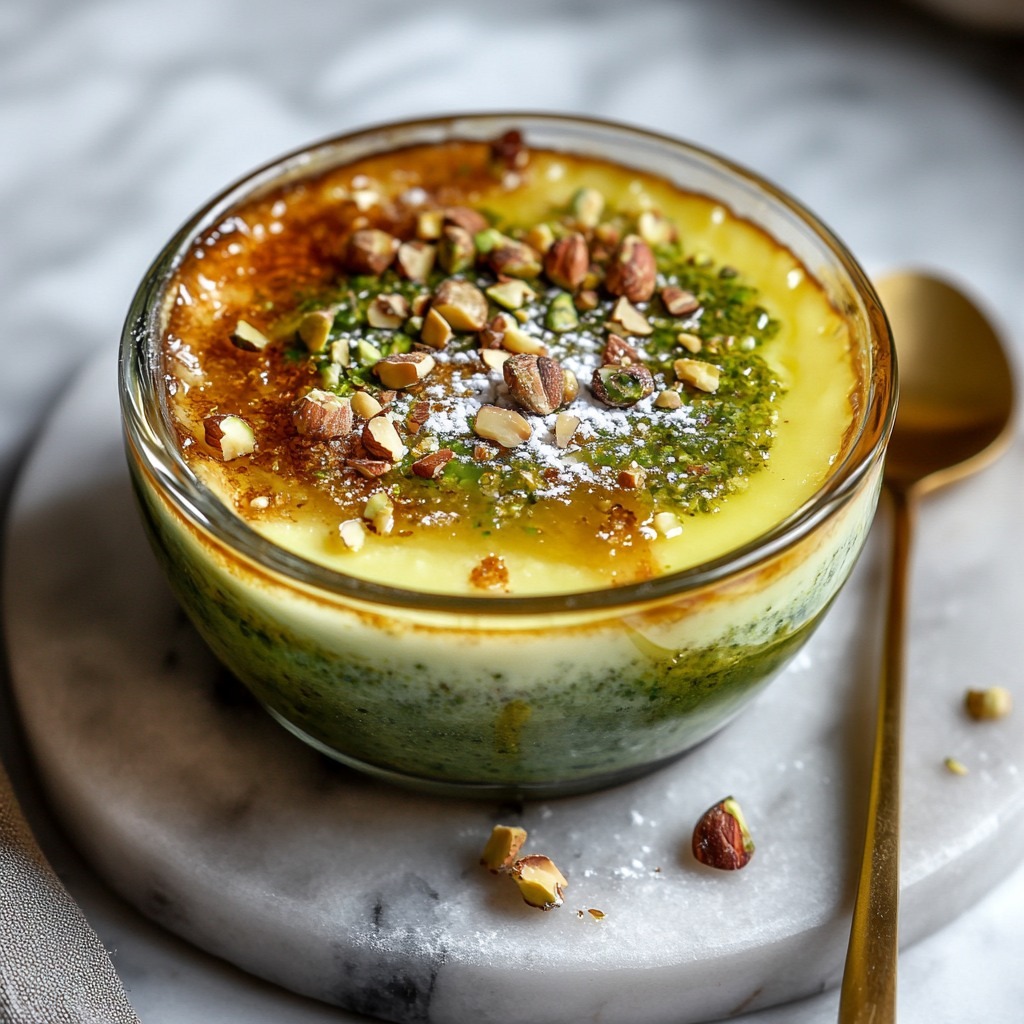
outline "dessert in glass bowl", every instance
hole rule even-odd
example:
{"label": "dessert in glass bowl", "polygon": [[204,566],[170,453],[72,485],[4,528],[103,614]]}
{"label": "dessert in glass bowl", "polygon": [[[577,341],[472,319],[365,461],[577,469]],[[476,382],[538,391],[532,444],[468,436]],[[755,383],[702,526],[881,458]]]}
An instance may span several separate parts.
{"label": "dessert in glass bowl", "polygon": [[318,144],[257,171],[203,208],[169,243],[139,289],[125,328],[121,372],[129,466],[154,546],[182,603],[213,650],[282,724],[328,754],[378,776],[451,794],[558,795],[622,781],[667,762],[723,726],[808,638],[851,569],[872,519],[895,393],[890,337],[874,292],[851,256],[806,210],[754,175],[690,145],[623,126],[577,118],[526,114],[452,117],[379,127]]}

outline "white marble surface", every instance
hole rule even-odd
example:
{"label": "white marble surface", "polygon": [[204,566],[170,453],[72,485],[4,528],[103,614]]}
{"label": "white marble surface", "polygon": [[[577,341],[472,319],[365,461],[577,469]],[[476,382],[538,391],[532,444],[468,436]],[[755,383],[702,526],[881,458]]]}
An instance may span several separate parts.
{"label": "white marble surface", "polygon": [[[843,960],[862,832],[877,644],[882,529],[814,639],[748,713],[676,764],[636,782],[585,797],[524,803],[440,799],[400,791],[333,765],[279,728],[215,662],[178,610],[146,544],[127,481],[109,360],[96,357],[55,410],[22,475],[8,525],[4,598],[13,690],[40,776],[64,826],[102,878],[144,914],[207,951],[297,992],[408,1024],[569,1024],[595,1018],[611,1024],[691,1024],[791,1000],[834,985]],[[960,709],[967,676],[1004,680],[1005,665],[1023,663],[1024,549],[1014,499],[1024,472],[1024,449],[1018,449],[973,485],[933,501],[920,544],[945,556],[926,560],[915,575],[905,749],[901,938],[907,946],[949,921],[1005,877],[1024,852],[1024,718],[975,724]],[[495,821],[527,827],[530,852],[548,852],[570,878],[566,907],[541,916],[476,864]],[[740,799],[757,839],[756,859],[740,874],[724,876],[698,867],[688,852],[691,825],[708,805],[730,793]],[[959,529],[978,500],[993,510],[986,532]],[[941,760],[954,753],[972,772],[953,777]],[[971,598],[996,589],[1002,598],[995,606]],[[985,652],[966,647],[963,638],[984,638]],[[1002,857],[990,856],[997,835]]]}
{"label": "white marble surface", "polygon": [[[0,455],[5,496],[20,456],[85,355],[112,349],[128,299],[142,269],[180,219],[226,180],[280,150],[368,121],[459,108],[527,107],[578,111],[625,119],[692,139],[759,169],[802,198],[836,229],[872,272],[909,261],[939,268],[962,280],[990,307],[1014,343],[1018,368],[1024,363],[1024,309],[1019,302],[1024,206],[1019,180],[1024,161],[1024,51],[1020,43],[950,30],[918,14],[892,14],[885,4],[831,5],[790,2],[665,2],[545,4],[262,4],[190,0],[171,3],[15,1],[0,7],[0,216],[4,240],[0,250]],[[47,812],[4,702],[0,740],[33,820],[52,858],[109,946],[142,1019],[148,1022],[337,1021],[343,1013],[290,996],[216,963],[148,924],[109,893],[65,843]],[[979,996],[988,1022],[1020,1020],[1024,981],[1018,966],[1024,930],[1024,872],[1018,869],[998,890],[941,932],[909,949],[902,958],[901,1018],[911,1024],[979,1019]],[[836,996],[830,993],[755,1017],[757,1024],[813,1024],[835,1018]],[[1020,671],[982,626],[964,642],[1001,672]],[[965,593],[955,561],[944,575],[952,620]],[[949,529],[969,531],[974,523],[962,515],[944,523]],[[986,587],[985,600],[999,600],[999,587]],[[992,857],[1003,856],[996,832]]]}

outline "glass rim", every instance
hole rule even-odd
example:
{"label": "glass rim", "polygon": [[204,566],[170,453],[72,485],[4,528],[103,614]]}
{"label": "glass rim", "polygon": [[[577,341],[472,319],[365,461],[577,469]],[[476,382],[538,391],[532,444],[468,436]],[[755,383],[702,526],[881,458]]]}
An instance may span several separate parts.
{"label": "glass rim", "polygon": [[[846,504],[882,455],[895,418],[897,391],[896,355],[884,309],[868,277],[841,240],[802,203],[755,172],[702,146],[634,125],[582,115],[535,112],[501,111],[457,114],[384,122],[320,139],[264,163],[215,194],[177,230],[147,270],[132,299],[122,332],[118,372],[119,399],[127,443],[137,451],[166,499],[195,526],[237,555],[305,590],[313,590],[366,605],[493,618],[541,614],[623,610],[683,596],[765,564],[801,541]],[[288,551],[247,524],[190,470],[179,449],[158,384],[162,318],[169,296],[167,287],[194,239],[240,202],[312,169],[319,173],[361,157],[396,148],[392,137],[417,130],[443,132],[442,139],[492,138],[509,129],[528,129],[530,124],[605,133],[674,151],[761,193],[778,208],[795,218],[824,248],[841,269],[864,307],[852,317],[863,322],[868,336],[865,399],[855,433],[841,459],[810,498],[767,531],[714,559],[635,583],[560,593],[528,595],[472,595],[407,589],[343,573]],[[331,151],[377,139],[381,145],[356,155],[318,165]],[[766,232],[755,220],[736,214]]]}

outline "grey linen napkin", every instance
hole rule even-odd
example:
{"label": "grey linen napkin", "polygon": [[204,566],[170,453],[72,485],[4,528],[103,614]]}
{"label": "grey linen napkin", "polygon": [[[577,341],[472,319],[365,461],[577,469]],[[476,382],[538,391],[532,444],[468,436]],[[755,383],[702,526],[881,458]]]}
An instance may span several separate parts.
{"label": "grey linen napkin", "polygon": [[0,765],[0,1024],[138,1024],[138,1018],[130,1005],[101,942],[40,851],[17,804],[9,778]]}

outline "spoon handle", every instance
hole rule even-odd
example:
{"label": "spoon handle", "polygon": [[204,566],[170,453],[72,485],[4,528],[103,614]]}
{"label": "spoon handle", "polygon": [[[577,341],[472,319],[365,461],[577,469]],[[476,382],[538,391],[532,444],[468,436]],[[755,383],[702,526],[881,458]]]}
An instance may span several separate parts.
{"label": "spoon handle", "polygon": [[889,486],[893,509],[891,563],[883,662],[879,685],[878,712],[865,841],[840,1000],[838,1024],[896,1024],[898,929],[900,776],[903,688],[910,552],[914,515],[913,496],[906,489]]}

